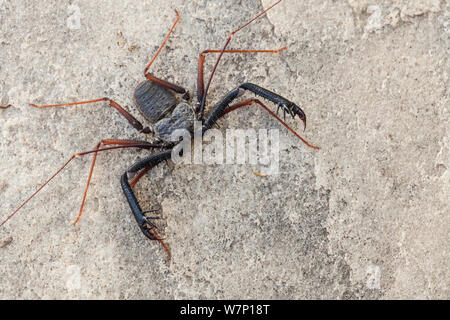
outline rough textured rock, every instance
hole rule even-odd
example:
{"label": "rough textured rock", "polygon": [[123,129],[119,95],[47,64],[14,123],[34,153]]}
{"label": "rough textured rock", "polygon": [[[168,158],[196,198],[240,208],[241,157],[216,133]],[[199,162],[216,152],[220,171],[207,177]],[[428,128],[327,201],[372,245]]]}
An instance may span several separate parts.
{"label": "rough textured rock", "polygon": [[[309,120],[304,137],[322,148],[318,152],[307,148],[261,109],[250,107],[231,113],[219,122],[220,128],[280,128],[280,165],[278,174],[255,175],[264,170],[258,165],[160,165],[151,172],[135,187],[145,209],[162,206],[161,228],[173,253],[170,262],[157,242],[150,242],[140,233],[120,191],[119,178],[126,168],[150,151],[117,150],[100,154],[83,216],[76,226],[71,225],[77,215],[90,166],[90,156],[77,159],[0,230],[0,298],[268,298],[287,299],[310,298],[449,298],[449,118],[449,4],[445,1],[384,0],[380,1],[284,1],[266,16],[235,35],[230,48],[288,48],[279,54],[225,54],[209,93],[208,110],[228,91],[246,80],[270,89],[301,105]],[[14,104],[10,109],[0,110],[0,219],[5,218],[74,153],[91,149],[103,138],[150,139],[134,131],[122,117],[105,103],[66,108],[37,110],[29,107],[28,102],[40,104],[110,97],[142,119],[133,102],[133,89],[144,80],[143,69],[160,45],[175,17],[173,7],[179,10],[182,19],[151,69],[152,74],[187,87],[194,97],[198,55],[203,49],[221,48],[229,32],[269,5],[270,1],[80,1],[0,1],[0,104]],[[303,123],[289,119],[289,124],[301,133]],[[206,70],[213,68],[213,54],[207,57]]]}

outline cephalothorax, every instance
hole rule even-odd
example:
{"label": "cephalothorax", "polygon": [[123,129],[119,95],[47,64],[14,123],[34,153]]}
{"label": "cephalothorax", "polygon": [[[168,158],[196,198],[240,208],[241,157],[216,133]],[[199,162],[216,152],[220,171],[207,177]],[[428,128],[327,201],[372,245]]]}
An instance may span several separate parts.
{"label": "cephalothorax", "polygon": [[195,110],[188,104],[189,98],[188,94],[183,94],[182,101],[178,102],[173,92],[169,89],[149,80],[139,84],[134,93],[134,101],[138,109],[147,120],[151,123],[153,132],[156,138],[169,144],[175,142],[171,137],[172,133],[178,129],[184,129],[192,133],[195,116]]}
{"label": "cephalothorax", "polygon": [[[48,180],[1,223],[0,227],[14,215],[58,174],[75,158],[90,154],[94,155],[82,203],[75,224],[79,221],[86,198],[98,152],[125,148],[160,149],[160,151],[151,154],[128,168],[121,177],[121,184],[123,191],[140,229],[148,239],[160,241],[170,258],[169,250],[157,232],[157,226],[151,221],[158,218],[146,215],[157,210],[143,211],[134,193],[133,188],[140,178],[158,164],[171,158],[172,150],[177,141],[172,138],[172,133],[178,129],[184,129],[192,132],[194,121],[199,119],[202,123],[202,133],[206,132],[222,117],[228,113],[245,106],[252,105],[260,106],[306,144],[309,148],[320,149],[308,143],[263,103],[257,99],[249,99],[233,104],[231,103],[247,90],[275,104],[278,112],[281,108],[284,115],[298,116],[306,129],[306,116],[300,107],[287,99],[273,92],[252,83],[244,83],[229,91],[213,108],[205,119],[204,112],[208,90],[223,53],[276,53],[285,49],[284,47],[276,50],[227,50],[227,47],[235,33],[239,31],[261,16],[280,2],[280,0],[231,33],[222,49],[206,50],[201,53],[198,60],[197,93],[197,101],[194,107],[190,105],[190,95],[184,88],[154,76],[148,70],[161,51],[180,18],[178,13],[175,9],[177,18],[159,49],[144,71],[145,81],[138,85],[133,94],[135,104],[145,119],[149,122],[149,126],[145,127],[132,115],[113,100],[108,97],[85,101],[51,105],[30,105],[37,108],[59,107],[86,104],[104,101],[119,112],[135,129],[144,134],[153,134],[153,142],[130,140],[106,139],[99,142],[95,149],[75,154]],[[203,64],[207,53],[215,53],[219,54],[205,88]]]}

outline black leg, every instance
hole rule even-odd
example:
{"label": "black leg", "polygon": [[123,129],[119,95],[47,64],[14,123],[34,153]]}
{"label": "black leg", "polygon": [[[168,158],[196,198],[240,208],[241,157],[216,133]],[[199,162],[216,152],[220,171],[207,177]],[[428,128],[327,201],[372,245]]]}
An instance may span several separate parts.
{"label": "black leg", "polygon": [[[152,148],[164,149],[163,145],[154,144],[143,141],[130,140],[110,139],[104,139],[97,144],[96,149],[97,151],[103,146],[107,146],[114,145],[127,147],[125,146],[139,146],[140,149],[154,149]],[[84,194],[78,217],[74,223],[74,225],[77,224],[82,214],[83,208],[86,200],[87,194],[95,165],[98,153],[96,151],[93,158],[91,167]]]}
{"label": "black leg", "polygon": [[259,86],[251,83],[245,83],[241,85],[240,84],[240,88],[250,91],[261,97],[266,99],[272,102],[283,109],[284,114],[289,113],[294,119],[297,114],[304,124],[304,128],[306,128],[306,116],[302,109],[296,105],[296,104],[277,94]]}
{"label": "black leg", "polygon": [[272,102],[278,106],[282,108],[285,113],[287,112],[294,118],[296,114],[303,122],[306,128],[306,116],[304,112],[297,105],[283,97],[266,89],[251,83],[244,83],[239,86],[231,91],[222,98],[216,106],[211,112],[209,116],[206,120],[203,126],[203,132],[209,129],[215,124],[218,119],[224,115],[224,113],[231,102],[239,96],[242,90],[247,90],[252,92],[259,96],[268,100]]}
{"label": "black leg", "polygon": [[207,93],[212,81],[213,76],[216,71],[222,56],[225,52],[227,47],[231,41],[232,37],[238,32],[263,15],[268,11],[281,2],[283,0],[279,0],[273,4],[263,11],[241,26],[230,33],[227,39],[223,48],[220,52],[215,64],[213,68],[203,94],[200,93],[198,96],[202,96],[199,107],[198,106],[199,111],[198,120],[203,121],[204,107],[205,109]]}
{"label": "black leg", "polygon": [[121,185],[125,196],[141,231],[145,236],[151,240],[158,240],[161,244],[166,252],[170,261],[171,257],[170,252],[162,238],[160,238],[156,230],[157,228],[150,220],[156,218],[152,217],[146,217],[145,213],[149,211],[144,212],[141,208],[132,188],[142,175],[140,174],[134,178],[130,185],[129,178],[133,175],[138,174],[140,170],[146,172],[160,163],[165,160],[168,160],[171,156],[171,150],[165,151],[153,154],[146,158],[137,162],[124,173],[121,178]]}
{"label": "black leg", "polygon": [[[170,257],[170,255],[166,247],[156,232],[156,226],[149,220],[153,218],[146,217],[141,208],[132,188],[139,178],[146,172],[162,162],[171,158],[172,148],[152,155],[139,161],[129,168],[121,177],[121,185],[125,196],[129,204],[131,210],[137,222],[139,227],[146,237],[152,240],[159,240]],[[219,119],[227,113],[242,106],[256,103],[260,105],[285,126],[293,132],[299,137],[292,129],[259,101],[255,100],[248,100],[237,105],[230,106],[230,103],[238,97],[245,90],[250,91],[280,106],[293,116],[298,115],[306,124],[306,116],[300,108],[288,100],[268,90],[253,84],[245,83],[231,91],[223,97],[212,111],[206,120],[203,125],[202,132],[204,133],[212,127],[216,122]],[[312,148],[318,148],[309,144],[302,139],[306,144]]]}
{"label": "black leg", "polygon": [[130,206],[132,212],[137,222],[139,227],[146,237],[152,240],[160,240],[154,233],[154,229],[156,226],[152,223],[149,220],[144,214],[142,210],[131,186],[129,180],[132,176],[138,174],[142,169],[147,170],[157,165],[163,161],[170,159],[171,155],[171,150],[165,151],[153,154],[146,158],[137,162],[124,173],[121,178],[121,185],[126,198]]}
{"label": "black leg", "polygon": [[240,95],[241,91],[239,87],[237,87],[225,95],[211,112],[210,114],[203,124],[202,133],[204,133],[211,128],[216,123],[218,119],[222,117],[226,108],[228,107],[230,103]]}

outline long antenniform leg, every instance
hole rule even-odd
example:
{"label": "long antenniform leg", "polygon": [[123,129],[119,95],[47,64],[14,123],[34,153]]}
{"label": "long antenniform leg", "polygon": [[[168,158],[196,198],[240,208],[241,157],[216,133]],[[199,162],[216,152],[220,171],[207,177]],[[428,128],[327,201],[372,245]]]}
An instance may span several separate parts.
{"label": "long antenniform leg", "polygon": [[212,79],[217,68],[221,58],[230,42],[232,38],[236,33],[244,28],[255,20],[262,16],[263,15],[268,11],[281,2],[283,0],[279,0],[273,4],[250,20],[238,28],[231,32],[226,41],[224,46],[219,55],[214,66],[204,92],[200,105],[200,109],[198,118],[201,122],[203,119],[204,110],[206,102],[206,98],[208,90],[212,81]]}
{"label": "long antenniform leg", "polygon": [[[109,139],[105,139],[100,142],[94,150],[79,153],[72,155],[66,163],[61,167],[12,213],[2,222],[0,224],[0,228],[21,209],[61,172],[68,166],[70,162],[76,158],[90,154],[94,154],[94,159],[91,168],[81,207],[77,218],[74,224],[78,222],[81,216],[92,174],[98,152],[108,151],[112,150],[130,148],[149,149],[166,147],[164,146],[156,145],[143,141]],[[150,217],[145,217],[144,213],[154,211],[152,210],[144,212],[141,211],[136,199],[134,202],[137,206],[139,210],[133,210],[137,221],[145,222],[147,225],[140,224],[140,227],[146,236],[153,240],[158,240],[161,244],[166,252],[170,261],[170,253],[162,238],[158,234],[156,230],[156,226],[150,222]],[[140,168],[134,169],[143,162],[143,171],[130,183],[134,186],[140,178],[144,174],[157,164],[146,163],[145,159],[133,166],[130,170],[130,172],[140,171]],[[105,145],[117,145],[112,147],[100,148]],[[127,179],[126,182],[131,191],[134,198],[133,192]],[[132,202],[129,199],[130,207]]]}
{"label": "long antenniform leg", "polygon": [[[197,100],[199,105],[203,99],[205,93],[204,86],[204,63],[206,54],[211,53],[222,53],[222,50],[214,49],[204,50],[199,56],[198,63],[197,88]],[[224,50],[223,53],[278,53],[286,49],[286,47],[282,47],[278,49],[266,50],[256,50],[252,49],[248,50]]]}
{"label": "long antenniform leg", "polygon": [[125,145],[97,149],[79,153],[72,155],[66,163],[61,167],[44,183],[28,198],[11,214],[2,222],[0,223],[0,227],[2,226],[11,218],[21,209],[38,193],[60,173],[63,169],[67,167],[71,161],[75,159],[89,154],[112,150],[128,148],[135,148],[148,149],[152,147],[147,143],[142,143],[138,142],[140,143]]}
{"label": "long antenniform leg", "polygon": [[[49,105],[42,105],[30,104],[30,106],[37,108],[44,108],[57,107],[70,106],[94,103],[103,101],[108,102],[110,106],[116,109],[123,117],[127,119],[130,124],[138,131],[144,133],[151,133],[151,129],[147,127],[144,128],[142,124],[132,115],[127,111],[121,107],[118,103],[109,98],[105,97],[105,98],[94,99],[92,100],[68,103]],[[170,35],[173,31],[180,18],[177,10],[175,8],[175,12],[177,17],[172,27],[158,50],[150,62],[146,67],[144,71],[144,74],[147,79],[151,81],[159,84],[174,91],[185,95],[183,98],[187,100],[189,99],[189,93],[183,88],[179,86],[158,78],[149,73],[148,71],[150,67],[153,63],[161,51],[168,39]],[[10,106],[9,104],[8,106],[0,108],[6,108]]]}
{"label": "long antenniform leg", "polygon": [[0,106],[0,109],[6,109],[12,106],[13,105],[9,104],[5,106]]}
{"label": "long antenniform leg", "polygon": [[290,127],[272,111],[258,99],[249,99],[228,107],[222,115],[223,116],[226,114],[239,108],[253,104],[257,104],[258,105],[264,109],[272,116],[276,119],[292,133],[298,138],[306,145],[311,148],[316,149],[320,149],[320,147],[312,145],[303,138],[296,132]]}
{"label": "long antenniform leg", "polygon": [[[30,104],[30,106],[37,108],[43,108],[58,107],[79,105],[92,103],[104,101],[109,103],[109,105],[117,110],[122,116],[126,118],[133,127],[140,132],[145,133],[151,133],[151,129],[147,127],[144,128],[142,124],[132,115],[124,109],[117,103],[111,99],[106,97],[104,98],[95,99],[91,100],[69,103],[58,104],[52,105],[42,105]],[[175,8],[175,12],[177,17],[172,27],[158,50],[155,55],[145,69],[144,74],[147,79],[153,82],[157,83],[178,93],[184,94],[184,99],[189,100],[189,93],[183,88],[179,86],[158,78],[149,73],[148,70],[155,60],[161,51],[168,39],[170,35],[173,31],[180,18],[177,10]]]}
{"label": "long antenniform leg", "polygon": [[[147,147],[141,147],[141,149],[164,148],[164,145],[157,145],[149,143],[145,141],[125,140],[110,139],[106,139],[99,142],[95,150],[100,150],[101,146],[112,145],[127,146],[142,145]],[[81,206],[80,207],[79,214],[75,220],[74,225],[76,225],[80,219],[82,214],[83,209],[86,199],[88,190],[97,158],[98,152],[95,152],[94,155],[86,186]]]}
{"label": "long antenniform leg", "polygon": [[179,12],[175,9],[174,10],[176,14],[176,19],[167,35],[166,36],[161,45],[154,56],[144,70],[144,76],[149,80],[169,89],[173,90],[175,92],[183,95],[183,100],[189,100],[190,96],[189,92],[184,88],[182,87],[162,79],[157,77],[153,75],[148,71],[150,67],[159,55],[180,19]]}
{"label": "long antenniform leg", "polygon": [[171,28],[169,32],[166,36],[163,42],[158,50],[154,56],[148,64],[144,70],[144,74],[146,74],[150,67],[156,59],[162,50],[171,34],[173,31],[178,22],[179,22],[180,18],[178,11],[175,8],[174,10],[176,14],[176,19]]}
{"label": "long antenniform leg", "polygon": [[204,123],[203,128],[203,133],[211,128],[217,121],[220,118],[225,114],[245,105],[248,105],[254,102],[261,106],[299,138],[309,147],[315,149],[319,149],[319,147],[312,145],[302,138],[283,121],[274,113],[258,100],[255,99],[246,101],[227,109],[232,101],[242,94],[242,90],[247,90],[276,104],[279,108],[281,107],[285,113],[289,113],[294,118],[297,114],[304,123],[305,128],[306,126],[306,116],[302,110],[297,105],[281,96],[266,89],[250,83],[245,83],[231,91],[222,98],[222,99],[212,111],[207,119]]}
{"label": "long antenniform leg", "polygon": [[59,104],[51,105],[42,105],[30,104],[32,107],[41,109],[42,108],[60,107],[69,106],[88,104],[92,103],[106,101],[112,107],[116,109],[123,117],[127,119],[130,124],[138,131],[146,134],[151,132],[150,128],[146,127],[144,128],[142,124],[132,115],[127,111],[121,107],[118,103],[111,99],[106,97],[92,100],[76,102]]}

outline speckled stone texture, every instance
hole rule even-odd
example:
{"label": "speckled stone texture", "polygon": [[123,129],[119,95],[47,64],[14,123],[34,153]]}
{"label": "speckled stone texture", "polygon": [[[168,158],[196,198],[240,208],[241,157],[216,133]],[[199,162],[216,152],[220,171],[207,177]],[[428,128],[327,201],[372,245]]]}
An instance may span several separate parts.
{"label": "speckled stone texture", "polygon": [[[278,174],[253,174],[265,171],[257,165],[159,165],[137,184],[136,194],[146,210],[162,205],[162,220],[157,222],[172,252],[170,262],[159,244],[146,239],[139,231],[120,189],[120,176],[130,165],[151,151],[123,150],[100,154],[81,223],[72,226],[78,212],[92,157],[77,158],[72,164],[0,230],[0,298],[27,299],[106,299],[253,298],[276,299],[325,298],[337,299],[450,298],[449,139],[449,72],[450,2],[431,0],[330,1],[324,0],[284,1],[262,18],[234,36],[230,48],[275,49],[287,45],[287,50],[277,54],[225,54],[209,92],[207,111],[227,92],[244,81],[255,82],[301,105],[309,120],[303,136],[321,150],[310,150],[261,109],[250,107],[231,113],[219,122],[220,128],[280,128],[280,161]],[[0,111],[0,221],[9,214],[74,153],[91,149],[103,138],[152,139],[138,133],[117,112],[102,102],[85,106],[41,110],[28,107],[28,103],[42,104],[110,97],[144,121],[133,103],[133,91],[144,79],[142,71],[159,46],[175,18],[173,7],[180,11],[181,21],[151,69],[153,74],[186,87],[195,97],[197,58],[202,50],[222,47],[230,31],[270,5],[271,1],[52,1],[0,1],[0,105],[13,104],[11,108]],[[295,130],[302,132],[302,121],[288,120]],[[207,56],[206,70],[211,70],[215,58]]]}

